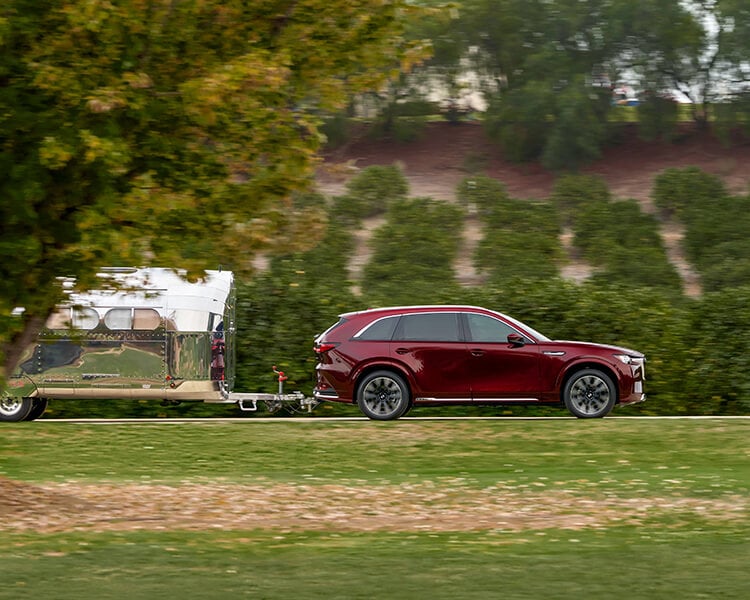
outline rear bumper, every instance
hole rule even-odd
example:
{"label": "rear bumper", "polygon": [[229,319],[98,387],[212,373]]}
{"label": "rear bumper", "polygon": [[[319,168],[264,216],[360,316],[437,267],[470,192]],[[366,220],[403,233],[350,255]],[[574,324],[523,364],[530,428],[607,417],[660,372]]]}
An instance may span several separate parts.
{"label": "rear bumper", "polygon": [[338,394],[333,388],[329,388],[323,389],[315,388],[313,391],[313,398],[318,401],[329,401],[342,402],[345,401],[341,399]]}

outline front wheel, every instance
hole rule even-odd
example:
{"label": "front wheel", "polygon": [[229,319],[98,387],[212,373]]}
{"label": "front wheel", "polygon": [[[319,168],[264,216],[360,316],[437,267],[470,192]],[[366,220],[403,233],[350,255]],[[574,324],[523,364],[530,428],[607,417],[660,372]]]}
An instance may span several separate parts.
{"label": "front wheel", "polygon": [[32,409],[33,405],[33,399],[28,397],[23,398],[4,395],[0,397],[0,422],[15,422],[24,421]]}
{"label": "front wheel", "polygon": [[610,377],[601,371],[594,369],[585,369],[574,374],[566,383],[563,393],[563,398],[566,408],[575,416],[579,418],[601,418],[610,413],[616,403],[616,388]]}
{"label": "front wheel", "polygon": [[368,418],[376,420],[392,420],[397,419],[405,414],[409,408],[410,402],[410,393],[407,385],[402,377],[391,371],[376,371],[366,376],[359,385],[357,393],[357,404],[360,409]]}

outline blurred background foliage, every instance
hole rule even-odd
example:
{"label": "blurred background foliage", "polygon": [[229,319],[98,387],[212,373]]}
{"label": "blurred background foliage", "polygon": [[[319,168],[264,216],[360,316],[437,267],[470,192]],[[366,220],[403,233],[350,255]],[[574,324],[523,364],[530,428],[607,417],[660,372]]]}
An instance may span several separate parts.
{"label": "blurred background foliage", "polygon": [[[240,388],[253,390],[265,380],[267,391],[275,390],[266,357],[273,354],[284,358],[294,387],[310,394],[313,384],[312,339],[335,322],[340,312],[377,306],[410,303],[456,303],[480,305],[513,315],[553,338],[589,340],[635,348],[647,353],[647,403],[626,409],[628,414],[750,414],[750,358],[750,310],[746,303],[750,289],[750,273],[741,274],[695,299],[682,293],[680,278],[667,258],[655,216],[644,214],[633,200],[614,200],[602,180],[581,175],[561,178],[547,202],[531,202],[509,197],[502,183],[484,177],[466,178],[456,192],[465,209],[438,200],[398,199],[385,214],[385,222],[372,238],[372,252],[360,282],[353,282],[345,260],[323,260],[324,255],[351,257],[352,239],[341,227],[337,209],[329,213],[329,232],[316,250],[275,261],[270,270],[240,289],[242,301],[255,312],[242,312]],[[687,248],[701,223],[719,221],[731,229],[748,197],[726,195],[706,201],[706,189],[720,189],[714,177],[692,168],[668,170],[654,181],[654,204],[681,208],[663,220],[690,213],[685,222]],[[484,284],[468,287],[457,284],[452,267],[462,220],[473,210],[486,226],[475,257],[476,266],[485,273]],[[575,230],[574,246],[595,265],[594,275],[582,283],[562,279],[559,269],[565,260],[557,242],[565,218]],[[527,414],[529,409],[488,408],[491,413],[505,412]],[[263,361],[255,363],[255,347],[262,347]],[[327,205],[338,208],[343,200],[335,197]],[[354,179],[370,180],[367,168]],[[739,254],[750,257],[750,248],[737,248]],[[396,169],[389,172],[396,182],[402,179]],[[679,188],[679,200],[669,194]],[[734,244],[746,243],[739,234]]]}
{"label": "blurred background foliage", "polygon": [[[456,191],[464,206],[426,198],[409,198],[403,174],[397,169],[366,168],[353,179],[345,195],[331,199],[319,194],[298,195],[294,200],[301,205],[316,203],[329,208],[325,233],[320,242],[310,250],[272,256],[267,270],[238,285],[238,391],[277,391],[277,381],[271,369],[275,365],[289,375],[286,389],[310,394],[314,385],[313,339],[334,323],[341,313],[383,305],[460,303],[484,306],[517,317],[552,338],[589,340],[635,348],[647,354],[647,403],[623,409],[623,414],[666,415],[750,414],[750,310],[747,305],[750,288],[750,273],[742,273],[696,298],[682,294],[679,278],[666,258],[655,218],[640,211],[634,201],[613,199],[601,180],[582,175],[562,178],[547,201],[530,202],[511,198],[501,183],[484,177],[466,178]],[[654,203],[665,210],[664,220],[685,214],[686,246],[702,222],[719,222],[729,229],[748,198],[727,195],[707,201],[706,190],[720,189],[712,176],[692,168],[666,170],[653,184]],[[372,236],[370,257],[359,278],[354,278],[349,265],[354,249],[353,224],[374,213],[369,202],[353,202],[349,212],[342,210],[352,189],[384,189],[382,224]],[[474,260],[485,273],[483,284],[471,286],[458,285],[453,268],[464,219],[473,211],[487,225]],[[593,276],[579,284],[559,276],[564,259],[556,240],[566,217],[577,232],[573,244],[596,265]],[[166,409],[145,402],[135,405],[117,403],[95,408],[96,413],[144,415],[239,415],[235,407],[188,404]],[[556,414],[553,408],[421,408],[424,414]],[[49,417],[91,413],[93,406],[51,402]],[[314,414],[358,414],[354,408],[327,403]],[[739,235],[716,246],[747,243]],[[750,247],[736,251],[750,257]]]}

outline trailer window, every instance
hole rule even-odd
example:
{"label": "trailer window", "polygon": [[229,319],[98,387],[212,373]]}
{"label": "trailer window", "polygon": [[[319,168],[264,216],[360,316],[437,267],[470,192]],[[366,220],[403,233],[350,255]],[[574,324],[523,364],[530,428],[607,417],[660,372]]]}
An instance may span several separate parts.
{"label": "trailer window", "polygon": [[131,309],[121,309],[110,309],[105,315],[104,320],[105,326],[111,330],[127,330],[131,329],[132,321],[132,313]]}
{"label": "trailer window", "polygon": [[78,308],[64,307],[58,309],[50,315],[46,323],[46,328],[54,330],[63,330],[72,328],[82,330],[90,330],[95,328],[99,322],[99,317],[97,312],[91,308]]}
{"label": "trailer window", "polygon": [[99,315],[93,308],[73,308],[72,313],[72,325],[74,329],[90,330],[95,328],[99,323]]}
{"label": "trailer window", "polygon": [[104,318],[105,325],[111,330],[155,330],[161,323],[161,318],[156,310],[148,308],[143,309],[139,308],[134,309],[130,308],[113,308],[108,311]]}
{"label": "trailer window", "polygon": [[153,330],[159,327],[161,323],[161,318],[158,312],[153,309],[134,309],[133,320],[133,329],[138,330]]}

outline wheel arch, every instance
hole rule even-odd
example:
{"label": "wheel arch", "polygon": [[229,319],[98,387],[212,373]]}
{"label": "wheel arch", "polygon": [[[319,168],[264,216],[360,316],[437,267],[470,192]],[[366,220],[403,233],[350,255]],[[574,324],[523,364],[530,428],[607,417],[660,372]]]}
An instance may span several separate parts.
{"label": "wheel arch", "polygon": [[560,402],[564,404],[564,398],[565,388],[569,380],[578,372],[588,369],[598,370],[607,375],[611,380],[614,385],[615,390],[615,404],[619,404],[620,398],[620,387],[618,374],[612,367],[602,362],[591,360],[585,360],[569,365],[562,373],[558,384]]}
{"label": "wheel arch", "polygon": [[407,370],[392,362],[379,362],[377,363],[371,363],[362,367],[356,375],[355,382],[353,389],[353,396],[356,402],[357,395],[362,382],[369,374],[378,371],[391,371],[402,378],[407,386],[409,394],[409,404],[413,406],[414,398],[414,387],[410,376]]}

